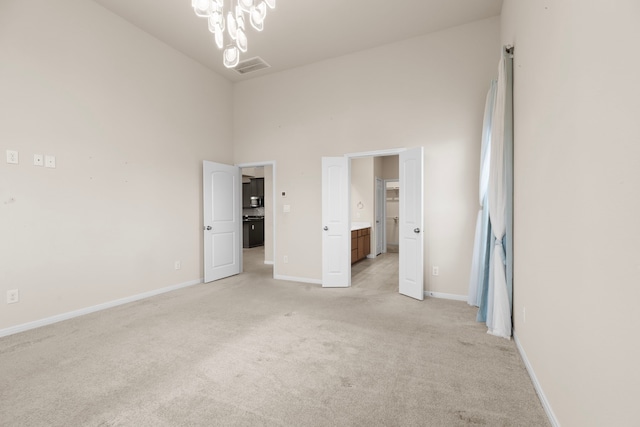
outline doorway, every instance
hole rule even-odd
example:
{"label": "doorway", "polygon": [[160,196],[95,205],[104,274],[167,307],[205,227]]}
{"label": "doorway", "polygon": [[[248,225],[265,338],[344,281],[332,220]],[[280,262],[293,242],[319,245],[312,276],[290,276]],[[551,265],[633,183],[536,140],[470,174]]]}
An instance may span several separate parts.
{"label": "doorway", "polygon": [[[424,300],[424,207],[423,203],[424,191],[424,151],[422,147],[391,150],[380,152],[349,154],[342,157],[322,157],[322,218],[323,222],[322,245],[322,287],[351,287],[351,261],[353,254],[349,244],[353,239],[350,203],[356,203],[360,210],[360,201],[352,199],[350,182],[351,166],[353,158],[399,155],[398,170],[398,178],[403,191],[403,196],[399,202],[399,293],[418,300]],[[375,186],[371,179],[371,187]]]}
{"label": "doorway", "polygon": [[[398,225],[391,227],[387,222],[385,213],[387,209],[388,200],[385,182],[399,183],[399,155],[361,157],[351,159],[351,228],[370,225],[370,247],[366,249],[367,257],[351,263],[351,286],[393,292],[398,292],[399,288],[398,268],[399,264],[397,231]],[[387,251],[387,231],[396,229],[396,239],[390,241],[395,250]],[[395,206],[391,207],[391,214],[395,216],[397,221],[399,215],[397,198],[395,198]]]}
{"label": "doorway", "polygon": [[239,165],[242,177],[242,226],[242,272],[252,273],[257,272],[263,273],[268,269],[270,276],[274,275],[275,264],[274,260],[275,246],[275,162],[258,162]]}

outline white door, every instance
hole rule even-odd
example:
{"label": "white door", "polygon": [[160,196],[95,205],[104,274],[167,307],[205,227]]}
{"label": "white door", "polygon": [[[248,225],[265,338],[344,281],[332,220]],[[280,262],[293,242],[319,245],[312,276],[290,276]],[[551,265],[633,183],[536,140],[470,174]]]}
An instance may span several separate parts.
{"label": "white door", "polygon": [[406,150],[400,153],[399,176],[401,193],[399,211],[399,293],[420,300],[424,300],[423,242],[424,238],[423,209],[423,147]]}
{"label": "white door", "polygon": [[351,249],[349,211],[349,192],[350,186],[349,159],[345,157],[322,157],[322,219],[323,235],[322,242],[323,248],[322,287],[349,287],[351,280]]}
{"label": "white door", "polygon": [[375,204],[375,208],[376,212],[375,217],[376,224],[375,225],[376,247],[376,256],[383,252],[384,229],[385,227],[384,215],[385,201],[386,201],[385,194],[384,184],[382,179],[376,177],[375,182],[376,189]]}
{"label": "white door", "polygon": [[205,161],[203,161],[203,194],[204,216],[204,283],[209,282],[240,273],[242,264],[241,255],[241,229],[240,168],[228,165]]}

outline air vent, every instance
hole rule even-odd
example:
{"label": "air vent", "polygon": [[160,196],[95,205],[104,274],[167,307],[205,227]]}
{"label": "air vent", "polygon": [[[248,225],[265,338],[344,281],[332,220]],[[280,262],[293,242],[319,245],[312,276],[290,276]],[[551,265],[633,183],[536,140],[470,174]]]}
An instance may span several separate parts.
{"label": "air vent", "polygon": [[245,74],[253,72],[270,67],[270,65],[265,62],[262,58],[258,57],[254,57],[240,62],[234,69],[234,70],[240,74]]}

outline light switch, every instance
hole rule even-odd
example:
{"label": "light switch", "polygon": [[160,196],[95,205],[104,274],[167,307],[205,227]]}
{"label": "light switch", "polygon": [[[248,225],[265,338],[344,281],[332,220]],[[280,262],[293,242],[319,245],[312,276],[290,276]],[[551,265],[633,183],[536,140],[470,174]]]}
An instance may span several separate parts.
{"label": "light switch", "polygon": [[287,213],[290,212],[290,205],[283,205],[283,212]]}
{"label": "light switch", "polygon": [[6,162],[9,164],[18,164],[19,162],[19,155],[18,151],[10,150],[6,150]]}
{"label": "light switch", "polygon": [[56,160],[55,156],[51,155],[45,155],[45,167],[50,168],[55,168],[56,166]]}
{"label": "light switch", "polygon": [[33,163],[36,166],[44,166],[44,156],[41,154],[34,154]]}

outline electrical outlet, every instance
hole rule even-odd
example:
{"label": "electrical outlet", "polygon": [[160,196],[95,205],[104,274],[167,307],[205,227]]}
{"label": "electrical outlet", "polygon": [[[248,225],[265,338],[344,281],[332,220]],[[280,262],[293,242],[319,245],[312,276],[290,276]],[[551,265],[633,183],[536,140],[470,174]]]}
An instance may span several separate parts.
{"label": "electrical outlet", "polygon": [[55,156],[51,155],[45,155],[45,167],[50,168],[56,168],[56,160]]}
{"label": "electrical outlet", "polygon": [[435,276],[439,276],[439,267],[437,266],[433,266],[432,269],[432,275]]}
{"label": "electrical outlet", "polygon": [[286,255],[284,255],[283,260],[285,264],[288,263],[288,256]]}
{"label": "electrical outlet", "polygon": [[9,164],[18,164],[19,162],[19,155],[18,151],[10,150],[6,150],[6,162]]}
{"label": "electrical outlet", "polygon": [[7,304],[11,304],[19,302],[19,291],[18,289],[14,289],[12,290],[8,290],[6,294],[6,300]]}
{"label": "electrical outlet", "polygon": [[174,265],[175,269],[176,270],[180,270],[181,268],[181,262],[179,261],[175,261]]}
{"label": "electrical outlet", "polygon": [[36,166],[44,166],[44,156],[41,154],[34,154],[33,164]]}

